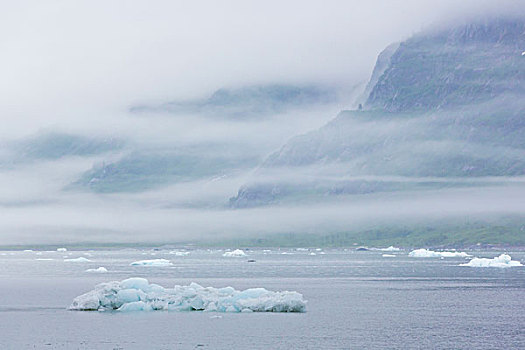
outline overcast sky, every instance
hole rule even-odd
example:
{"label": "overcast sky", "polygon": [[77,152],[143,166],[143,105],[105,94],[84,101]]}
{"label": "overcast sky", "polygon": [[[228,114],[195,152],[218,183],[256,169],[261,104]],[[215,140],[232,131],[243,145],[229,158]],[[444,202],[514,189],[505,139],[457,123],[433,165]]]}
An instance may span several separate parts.
{"label": "overcast sky", "polygon": [[[391,42],[401,40],[434,22],[453,18],[474,12],[506,8],[500,1],[447,0],[437,1],[410,0],[280,1],[267,0],[263,1],[19,1],[3,2],[0,6],[0,77],[0,114],[8,126],[22,120],[33,125],[66,119],[96,119],[96,115],[104,115],[103,119],[136,103],[200,96],[221,87],[263,82],[330,83],[351,86],[368,78],[378,53]],[[506,1],[516,4],[520,1]]]}

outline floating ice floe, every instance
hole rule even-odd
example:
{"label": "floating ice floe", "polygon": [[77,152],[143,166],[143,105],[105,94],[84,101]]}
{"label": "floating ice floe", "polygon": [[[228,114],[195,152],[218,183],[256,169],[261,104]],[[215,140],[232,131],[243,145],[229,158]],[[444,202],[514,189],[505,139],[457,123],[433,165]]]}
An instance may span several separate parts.
{"label": "floating ice floe", "polygon": [[382,248],[378,249],[381,251],[390,252],[397,252],[401,250],[402,249],[392,246],[390,246],[386,248]]}
{"label": "floating ice floe", "polygon": [[95,269],[91,268],[93,269],[87,269],[86,272],[95,273],[106,273],[109,271],[104,267],[99,267]]}
{"label": "floating ice floe", "polygon": [[231,287],[219,288],[203,287],[195,283],[185,286],[176,285],[172,288],[165,288],[156,284],[150,284],[145,278],[132,278],[121,281],[115,281],[99,284],[91,291],[75,298],[68,309],[88,311],[90,310],[147,311],[157,310],[178,311],[238,312],[305,312],[306,302],[300,293],[287,291],[279,292],[269,291],[263,288],[255,288],[239,291]]}
{"label": "floating ice floe", "polygon": [[40,261],[51,261],[54,259],[48,258],[38,258],[35,260]]}
{"label": "floating ice floe", "polygon": [[382,257],[396,257],[396,255],[390,254],[382,254]]}
{"label": "floating ice floe", "polygon": [[501,255],[492,259],[486,258],[474,258],[467,263],[463,264],[460,264],[460,266],[479,267],[490,267],[505,268],[519,266],[523,266],[520,261],[513,261],[510,255],[505,254],[501,254]]}
{"label": "floating ice floe", "polygon": [[190,252],[182,251],[171,251],[168,253],[176,256],[186,256],[190,254]]}
{"label": "floating ice floe", "polygon": [[225,252],[223,255],[223,257],[244,257],[248,255],[244,252],[244,251],[240,249],[236,249],[236,250],[229,252]]}
{"label": "floating ice floe", "polygon": [[450,252],[446,251],[442,252],[438,252],[430,250],[424,249],[418,249],[410,252],[409,255],[411,257],[423,258],[436,257],[444,258],[447,257],[467,257],[472,256],[464,252]]}
{"label": "floating ice floe", "polygon": [[151,260],[144,260],[136,261],[131,263],[130,266],[151,266],[156,267],[165,266],[169,266],[174,265],[169,261],[171,260],[163,259],[153,259]]}
{"label": "floating ice floe", "polygon": [[65,252],[68,250],[65,248],[57,248],[56,251],[59,252]]}
{"label": "floating ice floe", "polygon": [[84,257],[77,257],[79,258],[64,259],[64,262],[90,262],[92,261]]}

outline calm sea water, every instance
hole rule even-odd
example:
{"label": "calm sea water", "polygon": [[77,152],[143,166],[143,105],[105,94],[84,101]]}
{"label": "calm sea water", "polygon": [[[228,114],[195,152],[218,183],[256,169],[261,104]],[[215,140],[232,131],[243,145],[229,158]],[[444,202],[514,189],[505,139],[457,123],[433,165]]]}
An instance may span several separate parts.
{"label": "calm sea water", "polygon": [[[466,259],[411,258],[404,252],[397,252],[395,258],[382,257],[382,251],[359,252],[347,250],[302,251],[292,250],[250,250],[245,258],[224,258],[220,250],[192,250],[188,256],[172,256],[169,251],[135,250],[47,252],[0,252],[0,349],[496,349],[525,349],[525,267],[503,269],[493,268],[473,268],[457,266]],[[73,312],[66,309],[74,297],[90,290],[98,283],[113,280],[121,280],[132,276],[143,277],[166,287],[193,282],[214,287],[232,286],[237,289],[261,287],[271,290],[296,290],[308,300],[307,312],[299,314],[262,313],[242,314],[179,312],[120,313],[116,312]],[[169,267],[129,267],[133,260],[168,258],[175,264]],[[93,261],[81,263],[64,262],[64,258],[74,258],[83,256]],[[105,266],[110,273],[92,274],[84,270]],[[525,262],[525,253],[509,252],[513,259]],[[473,252],[478,257],[493,257],[501,252]]]}

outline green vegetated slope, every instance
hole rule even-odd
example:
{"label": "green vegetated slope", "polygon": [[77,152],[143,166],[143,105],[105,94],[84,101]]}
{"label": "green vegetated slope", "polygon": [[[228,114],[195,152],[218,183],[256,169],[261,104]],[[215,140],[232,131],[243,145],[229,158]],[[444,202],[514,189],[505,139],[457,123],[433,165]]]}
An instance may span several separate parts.
{"label": "green vegetated slope", "polygon": [[403,247],[489,247],[493,245],[502,246],[525,247],[525,217],[513,216],[501,218],[493,221],[467,221],[449,220],[445,222],[430,221],[423,223],[385,224],[372,227],[328,233],[324,232],[296,233],[296,232],[271,235],[257,238],[218,240],[214,242],[206,242],[206,245],[212,245],[228,247],[235,246],[258,247],[353,247],[357,246],[384,247],[392,245]]}

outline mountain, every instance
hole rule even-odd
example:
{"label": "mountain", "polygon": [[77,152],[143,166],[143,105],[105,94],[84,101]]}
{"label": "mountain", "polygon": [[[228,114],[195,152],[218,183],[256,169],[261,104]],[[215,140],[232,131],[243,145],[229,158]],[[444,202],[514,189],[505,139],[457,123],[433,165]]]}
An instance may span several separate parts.
{"label": "mountain", "polygon": [[63,133],[52,132],[50,133],[42,133],[16,143],[13,148],[24,158],[39,159],[57,159],[68,156],[88,156],[100,154],[121,149],[124,145],[124,141],[114,138],[103,138],[89,137],[78,135]]}
{"label": "mountain", "polygon": [[387,111],[426,111],[433,109],[453,108],[457,106],[482,102],[507,94],[519,97],[525,93],[525,81],[524,58],[521,54],[525,47],[525,22],[521,19],[494,19],[472,23],[444,31],[431,31],[417,35],[400,44],[389,59],[389,64],[371,91],[366,102],[368,108],[377,108]]}
{"label": "mountain", "polygon": [[14,166],[39,161],[52,161],[70,157],[87,157],[108,154],[118,152],[125,146],[125,141],[112,137],[91,137],[75,134],[56,132],[41,132],[15,141],[5,142],[0,145],[0,169],[8,169]]}
{"label": "mountain", "polygon": [[91,169],[87,171],[73,184],[71,188],[86,188],[92,191],[105,193],[126,192],[137,192],[157,188],[175,183],[219,177],[234,173],[240,170],[254,167],[261,160],[255,155],[246,155],[236,151],[229,145],[201,145],[201,146],[185,147],[170,149],[144,149],[133,151],[119,159],[95,164]]}
{"label": "mountain", "polygon": [[306,108],[317,105],[323,105],[335,102],[338,97],[334,89],[316,86],[299,86],[280,84],[272,84],[268,85],[254,85],[231,89],[223,88],[216,91],[208,98],[186,101],[175,101],[156,106],[135,106],[130,110],[135,113],[156,112],[175,114],[198,114],[218,118],[250,118],[277,114],[300,108]]}
{"label": "mountain", "polygon": [[505,183],[506,177],[525,175],[525,57],[521,54],[525,46],[525,21],[521,19],[495,19],[475,22],[449,29],[431,30],[418,34],[402,43],[391,45],[380,55],[365,94],[366,101],[363,110],[341,112],[336,118],[320,129],[293,138],[279,150],[266,159],[251,182],[239,189],[237,196],[229,200],[232,207],[246,207],[291,201],[301,201],[337,195],[483,185],[487,177],[495,177],[489,181],[491,185]]}

